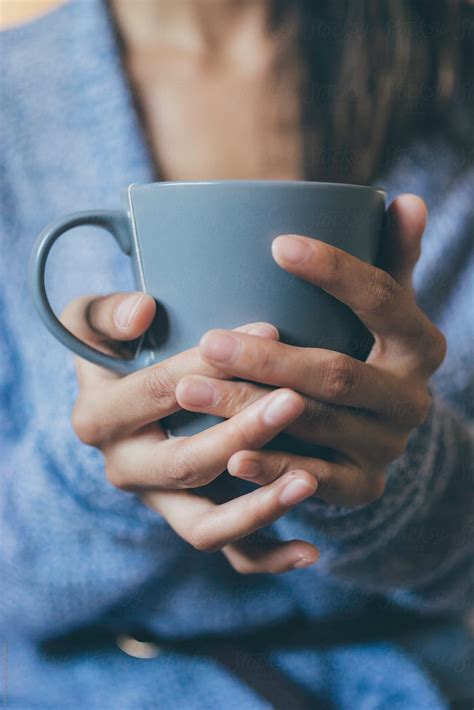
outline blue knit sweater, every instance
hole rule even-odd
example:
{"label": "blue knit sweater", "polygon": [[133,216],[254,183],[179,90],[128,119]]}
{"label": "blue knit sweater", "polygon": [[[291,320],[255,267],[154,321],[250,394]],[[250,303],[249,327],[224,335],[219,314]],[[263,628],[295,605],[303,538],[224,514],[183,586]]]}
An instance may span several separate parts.
{"label": "blue knit sweater", "polygon": [[[448,337],[449,351],[445,363],[433,379],[434,404],[426,422],[412,435],[406,453],[391,466],[386,492],[379,501],[358,509],[335,508],[310,500],[272,526],[274,536],[312,540],[323,550],[317,566],[282,576],[239,576],[220,553],[209,555],[193,550],[170,530],[165,522],[131,495],[114,489],[106,481],[102,457],[96,450],[81,445],[71,430],[70,413],[77,392],[72,358],[40,325],[27,292],[26,273],[29,254],[38,231],[54,216],[78,209],[118,207],[119,190],[130,183],[155,180],[154,170],[121,66],[119,52],[106,10],[99,0],[77,0],[32,23],[2,33],[0,288],[0,405],[1,489],[0,618],[8,680],[8,702],[19,708],[221,708],[266,708],[270,704],[213,658],[186,651],[165,651],[154,660],[136,661],[112,647],[96,653],[78,652],[58,660],[43,655],[41,641],[90,625],[119,631],[143,626],[164,638],[190,638],[203,633],[224,635],[272,625],[298,613],[316,624],[366,614],[376,599],[424,614],[467,610],[473,601],[473,471],[474,437],[470,422],[473,412],[472,322],[473,300],[474,169],[439,137],[405,150],[390,173],[377,181],[393,196],[402,191],[416,192],[426,200],[431,212],[416,280],[419,303]],[[317,707],[366,708],[442,708],[445,702],[416,659],[394,643],[358,643],[323,651],[315,633],[310,651],[273,651],[273,665],[306,689]],[[129,263],[104,233],[83,227],[54,248],[47,287],[57,311],[77,295],[132,288]]]}

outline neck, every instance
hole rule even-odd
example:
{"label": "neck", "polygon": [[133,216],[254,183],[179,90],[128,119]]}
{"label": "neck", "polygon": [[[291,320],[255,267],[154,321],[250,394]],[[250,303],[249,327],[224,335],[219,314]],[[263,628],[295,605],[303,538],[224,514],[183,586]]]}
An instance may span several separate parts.
{"label": "neck", "polygon": [[229,53],[253,42],[258,42],[269,33],[271,6],[271,0],[109,0],[114,17],[123,40],[129,48],[149,50],[164,45],[198,54],[208,54]]}

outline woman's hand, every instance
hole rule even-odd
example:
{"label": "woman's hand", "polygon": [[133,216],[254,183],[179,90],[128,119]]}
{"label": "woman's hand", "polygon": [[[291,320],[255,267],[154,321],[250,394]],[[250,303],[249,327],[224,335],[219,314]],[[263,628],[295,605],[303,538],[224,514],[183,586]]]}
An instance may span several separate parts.
{"label": "woman's hand", "polygon": [[[292,507],[315,492],[318,483],[309,473],[295,470],[267,486],[219,505],[186,489],[207,485],[225,471],[230,457],[241,449],[260,448],[301,414],[305,405],[301,396],[289,389],[267,390],[258,400],[234,417],[192,437],[167,438],[157,421],[179,410],[175,395],[176,385],[185,374],[195,373],[214,378],[223,376],[216,368],[203,361],[195,348],[158,364],[123,378],[83,360],[76,360],[80,391],[73,415],[73,426],[80,440],[103,451],[108,478],[113,485],[124,490],[138,492],[147,504],[161,513],[178,534],[199,550],[214,551],[222,548],[232,565],[241,572],[280,572],[314,563],[318,555],[314,546],[298,540],[282,543],[267,541],[263,547],[247,536],[275,521]],[[69,305],[62,318],[66,326],[79,337],[97,348],[111,352],[119,350],[122,342],[136,339],[151,325],[155,312],[155,301],[144,293],[80,298]],[[252,339],[277,337],[275,329],[267,324],[256,323],[240,328]]]}
{"label": "woman's hand", "polygon": [[300,348],[283,344],[274,339],[253,338],[247,334],[220,330],[210,331],[202,338],[199,349],[203,360],[226,374],[251,382],[238,382],[204,376],[188,375],[177,386],[177,400],[184,409],[212,413],[226,418],[235,416],[259,400],[268,390],[259,384],[289,388],[304,395],[304,412],[288,426],[288,433],[307,442],[329,448],[328,459],[303,457],[281,452],[252,450],[248,447],[230,457],[227,468],[231,474],[266,486],[289,470],[300,469],[311,473],[318,481],[318,496],[330,503],[349,506],[369,503],[383,494],[387,466],[404,452],[410,431],[424,422],[430,406],[428,379],[444,360],[446,347],[444,337],[416,305],[411,279],[420,251],[420,244],[426,221],[426,208],[419,198],[406,194],[393,202],[389,211],[389,228],[382,256],[384,270],[369,265],[336,248],[302,236],[280,236],[273,243],[273,256],[281,267],[321,288],[349,306],[374,335],[375,343],[365,364],[343,354],[321,349]]}

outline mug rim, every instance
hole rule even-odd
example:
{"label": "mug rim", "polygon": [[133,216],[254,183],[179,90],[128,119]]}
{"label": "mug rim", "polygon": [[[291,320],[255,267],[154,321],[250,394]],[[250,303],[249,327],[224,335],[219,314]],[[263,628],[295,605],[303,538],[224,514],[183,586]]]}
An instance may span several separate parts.
{"label": "mug rim", "polygon": [[322,188],[330,188],[351,189],[376,192],[386,197],[388,192],[383,188],[378,186],[361,185],[346,183],[320,182],[316,181],[296,180],[263,180],[227,179],[222,180],[184,181],[157,181],[149,183],[130,183],[126,191],[130,194],[136,189],[141,188],[164,187],[184,186],[188,187],[219,186],[237,187],[242,186],[246,186],[254,188],[276,186],[282,186],[296,188],[305,186],[312,186]]}

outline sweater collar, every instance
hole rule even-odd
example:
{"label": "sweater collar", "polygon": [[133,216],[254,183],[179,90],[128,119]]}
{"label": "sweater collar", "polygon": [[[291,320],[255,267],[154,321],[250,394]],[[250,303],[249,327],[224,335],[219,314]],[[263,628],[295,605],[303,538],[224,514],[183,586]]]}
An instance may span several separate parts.
{"label": "sweater collar", "polygon": [[122,62],[120,43],[106,0],[73,0],[68,10],[63,9],[66,21],[65,33],[69,40],[71,72],[70,79],[74,86],[74,93],[78,111],[87,110],[88,122],[87,130],[94,135],[96,149],[103,154],[105,168],[114,169],[118,154],[126,181],[150,182],[156,179],[156,171],[137,110],[135,99]]}

